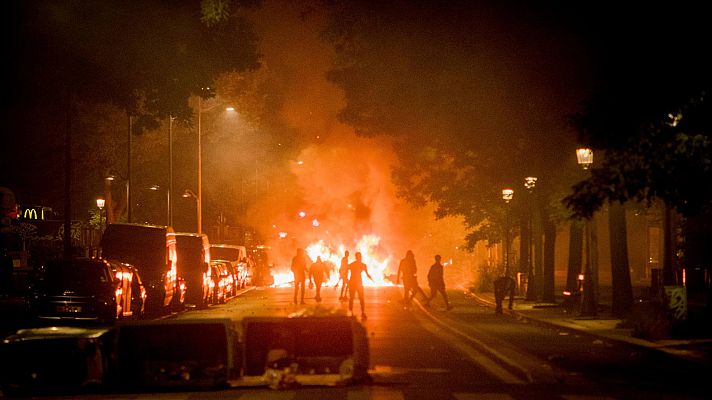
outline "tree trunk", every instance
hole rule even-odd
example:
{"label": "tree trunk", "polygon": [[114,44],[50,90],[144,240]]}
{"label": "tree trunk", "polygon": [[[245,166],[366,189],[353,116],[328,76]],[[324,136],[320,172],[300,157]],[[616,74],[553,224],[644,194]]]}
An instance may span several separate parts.
{"label": "tree trunk", "polygon": [[556,303],[555,288],[555,253],[556,231],[556,224],[548,219],[547,220],[544,225],[544,257],[543,286],[543,302]]}
{"label": "tree trunk", "polygon": [[590,264],[592,272],[593,291],[596,299],[600,299],[599,273],[598,240],[598,230],[596,216],[594,213],[589,222],[590,231]]}
{"label": "tree trunk", "polygon": [[663,285],[671,285],[675,284],[674,267],[673,268],[675,247],[674,244],[674,218],[672,209],[665,203],[664,210],[664,239],[663,262],[663,268],[662,272],[663,278]]}
{"label": "tree trunk", "polygon": [[628,257],[626,216],[624,206],[617,202],[610,204],[609,213],[609,226],[611,258],[612,296],[612,312],[614,316],[621,317],[627,316],[632,309],[633,301],[632,289]]}
{"label": "tree trunk", "polygon": [[582,249],[583,245],[583,227],[581,223],[577,221],[572,221],[570,225],[569,244],[569,250],[567,276],[566,290],[572,293],[576,292],[578,289],[578,276],[582,269],[582,265],[583,253]]}
{"label": "tree trunk", "polygon": [[543,284],[543,267],[544,257],[543,253],[542,214],[540,208],[535,208],[533,219],[532,235],[534,235],[534,268],[535,298],[540,298],[542,294]]}
{"label": "tree trunk", "polygon": [[528,272],[529,253],[528,250],[529,245],[530,231],[528,226],[528,222],[527,218],[520,218],[520,232],[521,232],[519,245],[519,254],[520,252],[518,271],[524,273]]}

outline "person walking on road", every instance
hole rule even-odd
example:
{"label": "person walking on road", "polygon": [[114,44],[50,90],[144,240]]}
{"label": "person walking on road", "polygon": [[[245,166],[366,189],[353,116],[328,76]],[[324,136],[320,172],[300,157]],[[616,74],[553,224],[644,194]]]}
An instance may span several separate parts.
{"label": "person walking on road", "polygon": [[404,303],[405,307],[408,307],[415,296],[416,296],[419,292],[425,301],[429,298],[419,286],[417,279],[417,268],[414,253],[410,250],[408,250],[405,257],[400,262],[396,277],[396,284],[399,284],[402,276],[404,292]]}
{"label": "person walking on road", "polygon": [[315,299],[317,302],[321,302],[321,290],[324,280],[326,273],[326,264],[322,261],[321,256],[318,256],[316,261],[312,264],[309,271],[310,279],[311,283],[313,283],[316,289],[316,294]]}
{"label": "person walking on road", "polygon": [[509,300],[508,309],[513,310],[513,304],[514,296],[516,288],[516,284],[515,280],[506,273],[505,275],[499,278],[494,281],[494,292],[496,305],[495,312],[499,314],[503,313],[502,304],[505,296],[509,295]]}
{"label": "person walking on road", "polygon": [[362,262],[362,256],[360,252],[356,252],[355,255],[356,260],[348,266],[349,278],[348,277],[349,297],[349,311],[353,313],[353,304],[354,296],[358,294],[361,310],[361,316],[362,320],[366,320],[365,308],[364,291],[362,277],[362,273],[365,273],[369,279],[373,280],[368,271],[366,264]]}
{"label": "person walking on road", "polygon": [[291,267],[294,277],[294,304],[297,304],[298,297],[300,300],[299,304],[305,304],[304,300],[305,292],[305,286],[308,273],[306,255],[305,257],[304,249],[298,247],[297,254],[292,258]]}
{"label": "person walking on road", "polygon": [[346,300],[348,297],[348,293],[347,289],[348,285],[349,255],[349,251],[345,251],[344,256],[341,260],[340,268],[339,270],[341,285],[339,300]]}
{"label": "person walking on road", "polygon": [[430,268],[427,277],[431,292],[430,296],[426,302],[426,306],[429,306],[431,301],[435,298],[438,292],[442,294],[447,310],[453,309],[449,302],[445,287],[443,266],[441,263],[441,255],[435,255],[435,263]]}

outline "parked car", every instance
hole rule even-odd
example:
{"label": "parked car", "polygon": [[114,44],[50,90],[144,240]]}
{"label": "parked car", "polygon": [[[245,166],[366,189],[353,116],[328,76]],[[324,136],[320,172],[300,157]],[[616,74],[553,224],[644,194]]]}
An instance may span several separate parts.
{"label": "parked car", "polygon": [[178,276],[184,279],[187,287],[186,292],[186,303],[195,305],[200,308],[206,307],[210,301],[210,292],[211,272],[209,266],[211,258],[210,253],[210,247],[208,236],[204,234],[190,233],[176,233],[177,245],[177,252],[179,261]]}
{"label": "parked car", "polygon": [[96,258],[77,258],[70,260],[52,260],[38,270],[31,284],[27,299],[28,307],[31,315],[40,320],[92,321],[102,323],[112,323],[117,319],[142,314],[145,290],[137,273],[131,266]]}
{"label": "parked car", "polygon": [[214,284],[213,299],[213,304],[218,304],[225,303],[229,298],[233,296],[234,288],[234,278],[230,269],[230,263],[225,260],[211,260],[212,276]]}
{"label": "parked car", "polygon": [[247,250],[245,246],[228,244],[211,244],[210,249],[212,259],[229,261],[232,265],[234,270],[237,270],[236,285],[238,289],[246,286],[248,281],[249,270],[247,255]]}
{"label": "parked car", "polygon": [[138,271],[135,267],[129,264],[113,261],[109,261],[116,286],[116,292],[117,304],[120,309],[116,316],[119,319],[130,317],[138,319],[143,317],[145,310],[146,290],[142,280]]}
{"label": "parked car", "polygon": [[145,310],[147,314],[156,315],[164,314],[172,308],[180,308],[183,303],[185,286],[177,276],[178,267],[177,262],[176,239],[173,229],[167,226],[125,223],[116,223],[108,225],[101,239],[102,256],[107,259],[128,263],[136,267],[144,280],[147,293]]}

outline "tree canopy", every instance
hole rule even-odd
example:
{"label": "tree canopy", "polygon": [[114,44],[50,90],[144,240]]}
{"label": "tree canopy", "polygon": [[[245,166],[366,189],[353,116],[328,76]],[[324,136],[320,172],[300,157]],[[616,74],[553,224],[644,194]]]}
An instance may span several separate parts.
{"label": "tree canopy", "polygon": [[[577,216],[588,217],[607,202],[648,201],[661,200],[684,215],[691,215],[710,211],[712,204],[712,192],[706,183],[712,179],[712,148],[710,144],[712,79],[709,73],[712,64],[704,52],[712,33],[699,7],[683,3],[676,7],[649,7],[642,15],[624,12],[617,24],[612,24],[602,43],[602,72],[600,82],[581,110],[572,119],[572,124],[579,132],[581,142],[593,148],[603,162],[596,162],[589,178],[575,185],[572,194],[563,201]],[[634,33],[623,35],[633,22],[636,28]],[[630,21],[628,27],[620,21]]]}
{"label": "tree canopy", "polygon": [[[2,157],[0,165],[2,171],[14,171],[1,179],[27,200],[57,204],[61,199],[62,170],[57,168],[62,158],[61,148],[68,125],[74,130],[84,129],[87,115],[81,115],[83,105],[111,104],[133,117],[133,133],[154,129],[170,115],[184,121],[192,120],[194,112],[189,101],[191,95],[211,96],[216,79],[224,72],[255,70],[259,65],[256,37],[241,8],[256,5],[255,1],[234,2],[229,16],[215,23],[204,22],[200,1],[81,1],[61,2],[41,1],[10,3],[3,18],[3,49],[9,62],[2,81],[5,92],[1,112],[9,134],[3,146],[16,150]],[[127,130],[126,118],[110,121],[114,126],[104,126],[103,130]],[[35,168],[16,168],[34,159]],[[36,170],[51,171],[48,176],[36,175]]]}
{"label": "tree canopy", "polygon": [[[532,8],[525,11],[487,3],[451,2],[362,2],[330,1],[332,23],[323,35],[336,49],[336,60],[328,78],[344,90],[345,103],[339,117],[364,136],[387,135],[394,137],[400,161],[393,173],[393,179],[401,196],[418,206],[430,202],[437,204],[436,217],[462,216],[470,232],[466,242],[470,248],[479,240],[499,241],[505,206],[500,193],[504,187],[513,187],[521,196],[525,176],[539,176],[544,191],[554,192],[558,180],[568,178],[568,174],[554,173],[573,156],[573,136],[566,128],[566,116],[581,99],[581,67],[571,44],[554,39],[564,23],[556,15]],[[534,10],[542,19],[533,23],[525,13]]]}

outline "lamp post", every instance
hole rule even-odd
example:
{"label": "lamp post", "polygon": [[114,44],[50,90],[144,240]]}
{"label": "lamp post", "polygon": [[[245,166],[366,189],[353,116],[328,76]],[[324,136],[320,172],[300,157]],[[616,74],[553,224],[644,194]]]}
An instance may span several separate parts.
{"label": "lamp post", "polygon": [[533,208],[534,204],[533,197],[533,191],[536,185],[538,178],[536,177],[530,176],[525,178],[524,186],[528,190],[530,202],[529,200],[528,221],[528,232],[527,255],[526,253],[527,261],[527,277],[528,281],[527,283],[526,300],[534,300],[536,291],[533,284],[535,280],[534,274],[532,245],[533,233]]}
{"label": "lamp post", "polygon": [[169,129],[168,144],[169,154],[168,158],[169,168],[169,178],[167,192],[167,203],[168,207],[167,216],[167,221],[166,225],[173,226],[173,214],[171,194],[173,190],[173,122],[176,118],[169,114]]}
{"label": "lamp post", "polygon": [[[590,220],[588,217],[585,222],[584,231],[584,244],[585,258],[583,288],[583,298],[581,306],[581,311],[580,315],[584,317],[593,317],[597,316],[597,301],[594,288],[593,274],[591,267],[590,230]],[[593,151],[589,148],[580,148],[576,150],[577,161],[584,171],[587,171],[591,166],[593,162]]]}
{"label": "lamp post", "polygon": [[509,240],[510,242],[509,233],[509,206],[510,202],[513,198],[514,191],[510,188],[506,188],[502,190],[502,198],[505,202],[507,207],[505,213],[506,213],[505,230],[505,276],[509,276]]}
{"label": "lamp post", "polygon": [[200,228],[201,208],[201,201],[199,197],[191,190],[190,189],[186,189],[182,195],[182,197],[187,198],[192,197],[196,202],[196,210],[198,225],[198,234],[202,233]]}
{"label": "lamp post", "polygon": [[104,228],[104,224],[105,218],[103,218],[103,213],[105,206],[105,199],[101,198],[97,198],[96,200],[96,204],[99,209],[99,224],[100,234],[103,234]]}
{"label": "lamp post", "polygon": [[[197,199],[197,217],[198,233],[202,233],[202,138],[202,114],[216,108],[223,103],[218,103],[204,108],[202,104],[202,97],[198,96],[197,119],[198,165],[198,179],[196,199]],[[234,107],[227,106],[225,111],[235,111]]]}

